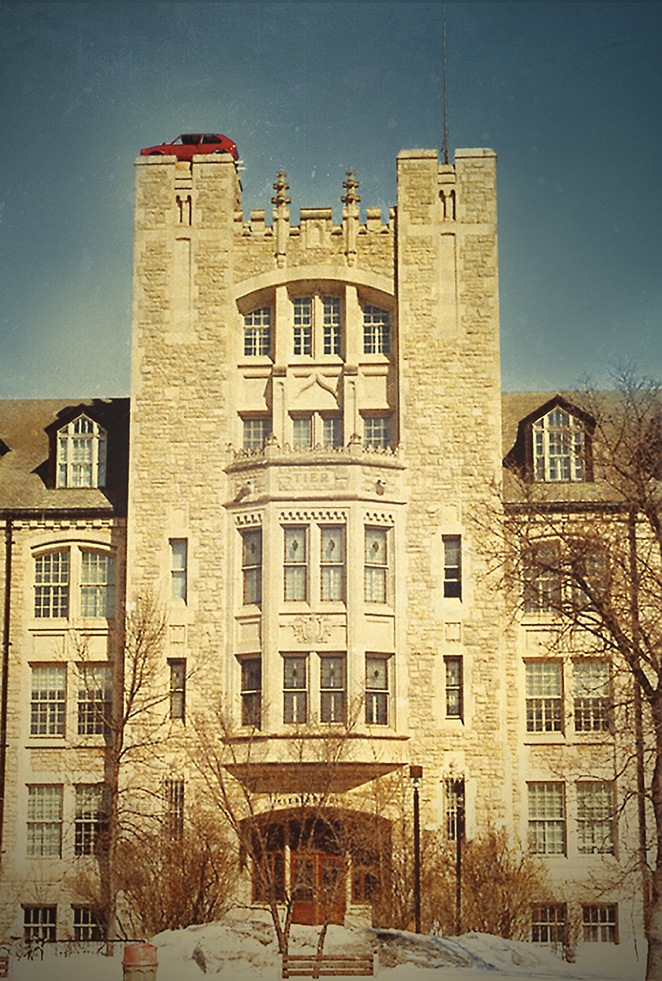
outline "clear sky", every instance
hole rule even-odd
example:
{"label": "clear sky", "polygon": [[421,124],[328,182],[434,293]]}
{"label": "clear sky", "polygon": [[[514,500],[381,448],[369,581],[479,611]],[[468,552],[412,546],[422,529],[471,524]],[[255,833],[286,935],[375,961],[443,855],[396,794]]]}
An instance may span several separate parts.
{"label": "clear sky", "polygon": [[[236,141],[243,162],[244,215],[254,208],[269,208],[278,168],[286,169],[294,222],[300,207],[331,206],[338,221],[346,169],[355,168],[363,207],[395,204],[395,156],[401,148],[441,148],[443,134],[442,3],[47,3],[0,3],[0,117],[4,144],[0,197],[0,398],[119,396],[129,392],[134,160],[140,150],[188,131],[220,131]],[[611,366],[629,359],[651,376],[662,377],[662,3],[456,2],[446,3],[450,150],[484,145],[497,151],[503,387],[508,391],[574,388],[585,373],[604,387]]]}

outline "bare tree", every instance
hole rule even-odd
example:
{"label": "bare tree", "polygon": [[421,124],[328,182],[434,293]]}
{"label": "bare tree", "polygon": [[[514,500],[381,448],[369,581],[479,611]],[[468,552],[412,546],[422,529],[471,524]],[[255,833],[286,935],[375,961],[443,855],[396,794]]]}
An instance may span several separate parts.
{"label": "bare tree", "polygon": [[97,879],[82,871],[80,877],[80,892],[91,900],[101,928],[107,940],[115,939],[117,932],[117,899],[120,888],[121,843],[140,832],[146,809],[140,802],[154,796],[154,781],[145,780],[144,769],[154,763],[161,742],[165,720],[163,709],[168,694],[158,682],[163,666],[162,652],[166,629],[166,618],[153,597],[139,597],[119,616],[120,630],[118,653],[109,660],[110,685],[100,681],[89,651],[87,636],[81,635],[75,638],[87,697],[85,708],[90,732],[102,732],[104,737],[103,757],[104,777],[95,825],[91,830],[90,850],[96,860],[98,875]]}
{"label": "bare tree", "polygon": [[118,844],[118,886],[121,891],[128,925],[132,936],[151,936],[167,929],[177,929],[220,919],[232,904],[237,875],[237,853],[219,825],[216,814],[195,807],[190,809],[179,827],[171,827],[167,821],[130,839],[121,840]]}
{"label": "bare tree", "polygon": [[[554,651],[583,650],[609,657],[614,667],[616,700],[628,699],[629,733],[636,762],[636,790],[639,818],[639,870],[651,889],[645,906],[648,949],[647,979],[662,979],[662,490],[660,461],[662,390],[657,383],[638,378],[629,370],[618,375],[616,391],[603,394],[587,388],[576,401],[581,414],[585,472],[593,471],[589,494],[574,495],[572,485],[548,485],[534,481],[514,452],[507,457],[506,491],[501,526],[501,545],[492,556],[501,568],[501,584],[523,611],[544,610],[552,614],[550,646]],[[646,841],[646,800],[651,800],[654,825],[653,842]],[[654,845],[657,853],[650,869],[648,862],[648,845]],[[645,767],[646,749],[651,748],[652,768]],[[488,517],[490,532],[496,527],[496,512]]]}
{"label": "bare tree", "polygon": [[[493,934],[508,939],[528,940],[531,904],[544,901],[550,893],[541,861],[526,852],[501,829],[489,831],[467,842],[464,847],[462,866],[462,922],[464,930]],[[429,926],[437,920],[442,931],[452,933],[455,921],[456,876],[455,847],[436,836],[427,842],[424,851],[424,895]]]}
{"label": "bare tree", "polygon": [[290,787],[281,778],[276,789],[268,771],[278,766],[266,760],[267,746],[256,728],[251,735],[235,730],[227,707],[220,705],[210,717],[196,719],[197,742],[192,761],[200,771],[220,815],[236,835],[242,861],[251,865],[253,899],[269,908],[281,953],[287,953],[295,912],[311,910],[310,922],[319,925],[318,954],[322,951],[327,931],[344,902],[355,816],[347,807],[347,799],[339,779],[342,764],[347,758],[358,709],[349,712],[349,721],[319,730],[308,724],[304,731],[294,731],[289,741],[289,757],[279,762],[297,774]]}

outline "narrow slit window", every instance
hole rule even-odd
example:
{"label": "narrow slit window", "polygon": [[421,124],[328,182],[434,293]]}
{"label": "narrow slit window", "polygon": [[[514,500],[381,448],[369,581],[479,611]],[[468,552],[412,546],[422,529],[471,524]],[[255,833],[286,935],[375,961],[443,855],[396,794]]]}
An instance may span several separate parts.
{"label": "narrow slit window", "polygon": [[170,675],[170,688],[169,692],[170,704],[170,718],[184,720],[185,716],[186,674],[186,659],[169,659]]}
{"label": "narrow slit window", "polygon": [[188,583],[188,540],[183,538],[181,539],[170,539],[171,577],[171,598],[186,603],[187,599]]}
{"label": "narrow slit window", "polygon": [[461,562],[461,536],[457,535],[443,537],[444,559],[444,597],[461,599],[462,595]]}
{"label": "narrow slit window", "polygon": [[446,689],[446,716],[452,718],[457,718],[462,719],[463,715],[463,668],[462,657],[445,657]]}

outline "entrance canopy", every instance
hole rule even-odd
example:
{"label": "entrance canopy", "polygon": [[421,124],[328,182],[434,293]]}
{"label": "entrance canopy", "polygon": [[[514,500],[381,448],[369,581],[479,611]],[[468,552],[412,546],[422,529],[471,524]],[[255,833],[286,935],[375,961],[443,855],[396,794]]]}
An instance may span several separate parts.
{"label": "entrance canopy", "polygon": [[404,764],[398,763],[355,762],[333,763],[313,763],[258,762],[243,764],[239,763],[227,765],[226,769],[247,788],[252,792],[276,794],[300,793],[321,794],[346,792],[399,769]]}

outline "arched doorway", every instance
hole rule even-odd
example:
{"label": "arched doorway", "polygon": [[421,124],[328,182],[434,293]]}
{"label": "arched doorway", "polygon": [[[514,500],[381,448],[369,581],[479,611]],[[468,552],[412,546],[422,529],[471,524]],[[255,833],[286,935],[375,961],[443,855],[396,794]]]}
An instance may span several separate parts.
{"label": "arched doorway", "polygon": [[311,925],[344,923],[348,905],[370,906],[378,900],[382,901],[390,889],[391,825],[387,819],[346,809],[301,807],[260,814],[243,822],[242,836],[251,860],[253,903],[269,903],[272,899],[279,903],[292,902],[293,922]]}

